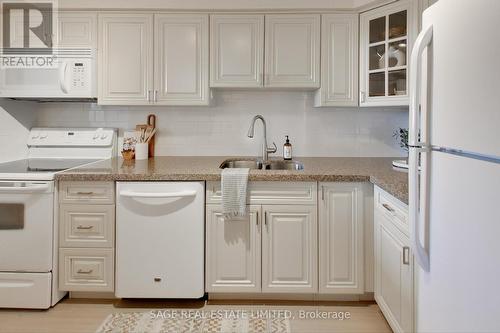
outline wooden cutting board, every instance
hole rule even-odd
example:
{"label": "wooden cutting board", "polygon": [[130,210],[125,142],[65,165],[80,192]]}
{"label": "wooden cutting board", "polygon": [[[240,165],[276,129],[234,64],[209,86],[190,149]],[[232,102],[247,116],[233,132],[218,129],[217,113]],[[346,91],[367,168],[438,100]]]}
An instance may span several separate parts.
{"label": "wooden cutting board", "polygon": [[[149,116],[148,114],[147,123],[148,127],[156,128],[156,117],[154,114],[150,114]],[[148,149],[149,147],[149,156],[152,157],[154,156],[155,144],[155,135],[150,139]]]}

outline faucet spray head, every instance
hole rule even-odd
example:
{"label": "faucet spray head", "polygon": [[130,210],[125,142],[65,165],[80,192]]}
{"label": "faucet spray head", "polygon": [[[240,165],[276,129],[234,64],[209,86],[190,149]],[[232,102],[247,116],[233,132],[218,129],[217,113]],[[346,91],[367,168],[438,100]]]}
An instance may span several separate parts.
{"label": "faucet spray head", "polygon": [[253,138],[254,136],[254,122],[252,122],[247,134],[247,135],[249,138]]}
{"label": "faucet spray head", "polygon": [[266,128],[265,121],[262,115],[257,115],[252,119],[250,127],[248,131],[247,135],[249,138],[253,138],[254,136],[254,128],[256,120],[258,119],[262,120],[264,127],[264,135],[266,134],[265,131],[265,126]]}

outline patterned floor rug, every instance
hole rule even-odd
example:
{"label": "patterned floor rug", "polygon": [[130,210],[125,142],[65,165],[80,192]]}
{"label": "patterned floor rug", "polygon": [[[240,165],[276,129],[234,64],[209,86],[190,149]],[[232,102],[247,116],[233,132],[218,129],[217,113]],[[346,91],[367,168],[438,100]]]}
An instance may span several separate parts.
{"label": "patterned floor rug", "polygon": [[288,319],[284,318],[240,318],[208,317],[168,318],[157,316],[152,312],[125,312],[121,313],[115,313],[108,316],[98,329],[96,333],[290,333],[290,323]]}

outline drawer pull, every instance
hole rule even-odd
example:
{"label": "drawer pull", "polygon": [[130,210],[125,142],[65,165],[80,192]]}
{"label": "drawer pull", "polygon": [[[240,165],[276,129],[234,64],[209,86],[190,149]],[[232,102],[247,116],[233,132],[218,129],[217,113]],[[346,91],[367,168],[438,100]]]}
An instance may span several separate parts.
{"label": "drawer pull", "polygon": [[79,230],[88,230],[93,229],[93,226],[84,226],[80,225],[76,228]]}
{"label": "drawer pull", "polygon": [[403,264],[405,265],[409,265],[410,263],[409,252],[410,248],[408,246],[404,246],[403,249]]}
{"label": "drawer pull", "polygon": [[396,212],[395,211],[391,206],[385,203],[381,205],[387,210],[392,213]]}
{"label": "drawer pull", "polygon": [[155,277],[154,280],[154,282],[161,282],[162,279],[158,277]]}
{"label": "drawer pull", "polygon": [[93,271],[93,269],[85,270],[80,269],[76,272],[79,274],[91,274]]}
{"label": "drawer pull", "polygon": [[86,192],[80,191],[79,192],[78,190],[77,195],[92,195],[95,193],[92,191]]}

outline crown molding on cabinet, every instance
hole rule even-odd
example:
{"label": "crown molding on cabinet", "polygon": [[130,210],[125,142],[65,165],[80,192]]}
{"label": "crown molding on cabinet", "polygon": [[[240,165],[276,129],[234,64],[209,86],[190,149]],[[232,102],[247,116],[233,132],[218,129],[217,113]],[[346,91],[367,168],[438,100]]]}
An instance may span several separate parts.
{"label": "crown molding on cabinet", "polygon": [[333,11],[356,11],[365,10],[395,1],[395,0],[319,0],[289,0],[285,1],[281,0],[212,0],[207,8],[207,2],[202,0],[154,0],[142,1],[139,8],[136,0],[109,0],[105,2],[98,0],[59,0],[59,8],[63,10],[155,10],[181,11],[229,12],[239,11],[252,12],[258,11],[261,12],[277,11],[276,12],[310,11],[323,13]]}

